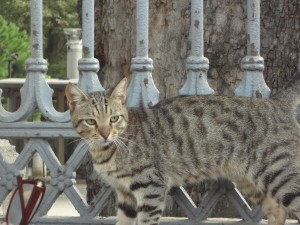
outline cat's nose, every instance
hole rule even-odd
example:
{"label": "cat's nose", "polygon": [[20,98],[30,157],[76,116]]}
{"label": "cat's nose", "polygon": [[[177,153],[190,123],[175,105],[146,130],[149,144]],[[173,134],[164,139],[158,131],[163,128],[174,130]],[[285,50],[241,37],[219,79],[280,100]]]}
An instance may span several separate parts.
{"label": "cat's nose", "polygon": [[110,133],[106,132],[108,133],[102,132],[100,133],[101,137],[103,137],[106,141],[108,138]]}
{"label": "cat's nose", "polygon": [[111,132],[109,128],[103,127],[99,127],[98,130],[99,133],[102,138],[106,140],[105,141],[107,140]]}

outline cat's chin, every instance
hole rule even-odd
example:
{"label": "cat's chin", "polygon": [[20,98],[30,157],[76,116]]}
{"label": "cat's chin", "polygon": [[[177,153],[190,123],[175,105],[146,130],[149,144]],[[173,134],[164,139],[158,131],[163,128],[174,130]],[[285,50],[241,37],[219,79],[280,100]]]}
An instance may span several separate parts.
{"label": "cat's chin", "polygon": [[113,144],[113,141],[105,140],[107,141],[103,141],[99,142],[99,145],[105,147],[103,146],[107,146]]}
{"label": "cat's chin", "polygon": [[108,140],[100,139],[97,141],[97,143],[99,146],[100,147],[106,147],[114,143],[114,141],[109,139]]}

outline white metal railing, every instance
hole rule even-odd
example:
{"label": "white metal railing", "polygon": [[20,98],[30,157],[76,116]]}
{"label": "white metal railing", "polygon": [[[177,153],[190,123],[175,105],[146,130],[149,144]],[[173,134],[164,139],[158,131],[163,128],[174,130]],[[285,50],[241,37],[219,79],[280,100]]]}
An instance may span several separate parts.
{"label": "white metal railing", "polygon": [[240,96],[258,97],[267,98],[270,94],[270,90],[267,86],[264,79],[263,75],[264,65],[264,59],[260,55],[260,0],[248,0],[247,3],[247,54],[242,60],[242,69],[244,70],[244,74],[243,79],[239,87],[235,91],[235,95]]}
{"label": "white metal railing", "polygon": [[180,95],[210,95],[214,93],[214,90],[209,87],[207,80],[207,74],[209,67],[209,61],[204,55],[204,25],[203,16],[204,12],[203,7],[203,1],[195,0],[191,0],[191,55],[187,59],[186,65],[187,73],[187,78],[186,82],[182,88],[179,92]]}
{"label": "white metal railing", "polygon": [[[28,139],[21,153],[14,163],[8,164],[0,153],[0,203],[2,203],[11,190],[16,186],[16,178],[37,152],[50,170],[51,180],[44,199],[34,220],[34,224],[114,224],[114,220],[110,218],[101,218],[97,217],[104,207],[107,200],[112,192],[110,188],[104,187],[89,206],[86,201],[75,186],[76,178],[76,172],[87,151],[86,146],[80,142],[69,159],[63,166],[58,160],[48,142],[50,138],[74,138],[79,137],[72,128],[68,111],[62,113],[55,110],[52,103],[52,96],[53,92],[45,80],[44,74],[47,70],[47,64],[43,57],[42,20],[42,0],[31,0],[31,58],[26,61],[26,81],[21,90],[21,107],[15,112],[8,112],[0,104],[0,138],[15,138],[20,137]],[[152,79],[153,61],[148,56],[148,18],[149,0],[136,0],[136,24],[137,28],[136,43],[136,54],[131,63],[131,68],[133,75],[128,89],[127,106],[132,107],[140,106],[147,107],[156,104],[159,100],[159,93]],[[238,224],[258,224],[262,217],[259,207],[250,208],[238,191],[230,182],[222,181],[216,184],[198,207],[192,201],[182,187],[175,188],[172,192],[173,196],[187,216],[186,220],[165,218],[161,224],[208,224],[206,220],[209,212],[221,196],[226,195],[240,214],[242,221]],[[260,0],[248,0],[247,11],[248,22],[247,31],[248,38],[247,56],[243,59],[244,79],[236,91],[236,95],[240,95],[252,97],[269,97],[269,90],[262,76],[263,66],[263,60],[260,56],[260,29],[259,25],[260,15]],[[209,68],[209,61],[204,55],[204,45],[203,0],[191,0],[191,54],[187,59],[187,81],[178,93],[187,95],[202,94],[209,95],[214,93],[207,83],[207,72]],[[99,91],[104,90],[98,79],[99,62],[94,57],[94,0],[82,0],[82,41],[83,47],[82,58],[78,61],[79,77],[79,86],[85,92]],[[52,217],[46,216],[50,208],[62,193],[66,195],[79,213],[81,217]],[[44,122],[28,122],[27,119],[37,107],[48,121]],[[227,224],[227,221],[220,221],[210,222],[210,224]]]}

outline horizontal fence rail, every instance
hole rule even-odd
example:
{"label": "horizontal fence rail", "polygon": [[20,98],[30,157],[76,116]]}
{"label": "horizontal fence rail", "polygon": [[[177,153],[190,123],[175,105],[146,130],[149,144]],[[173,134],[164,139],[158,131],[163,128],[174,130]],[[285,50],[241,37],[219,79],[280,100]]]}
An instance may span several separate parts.
{"label": "horizontal fence rail", "polygon": [[[14,112],[7,111],[0,104],[0,138],[17,138],[26,139],[25,145],[16,160],[10,165],[0,152],[0,203],[2,204],[9,194],[16,186],[16,178],[30,162],[37,152],[49,170],[51,179],[44,198],[32,224],[115,224],[115,217],[98,217],[112,194],[112,190],[105,185],[89,205],[76,186],[76,172],[87,153],[87,147],[84,142],[79,142],[67,162],[61,164],[50,145],[50,139],[60,138],[69,139],[80,138],[73,129],[70,120],[69,111],[58,112],[53,105],[53,91],[46,82],[44,75],[48,68],[46,61],[43,57],[42,0],[31,0],[31,56],[26,63],[26,80],[20,91],[21,95],[21,106]],[[266,224],[266,221],[262,220],[263,216],[259,207],[251,208],[240,193],[231,182],[221,180],[215,183],[200,205],[196,206],[183,187],[174,188],[171,193],[187,217],[181,218],[163,218],[161,224],[211,224]],[[148,46],[149,0],[136,0],[136,24],[137,28],[136,41],[136,55],[132,59],[131,64],[132,78],[128,88],[127,97],[127,107],[151,107],[159,102],[159,93],[152,78],[153,60],[148,57]],[[247,9],[248,23],[247,27],[248,43],[247,54],[242,62],[244,77],[241,84],[236,90],[235,95],[268,98],[270,91],[265,82],[262,74],[264,66],[263,59],[260,55],[260,29],[259,25],[260,15],[260,0],[248,0]],[[204,55],[204,43],[203,0],[191,0],[191,55],[186,59],[187,78],[185,83],[179,91],[179,95],[212,95],[214,91],[207,82],[207,72],[209,68],[209,61]],[[82,58],[78,61],[79,79],[78,84],[85,93],[104,90],[98,79],[97,73],[100,68],[98,60],[94,58],[94,0],[82,0]],[[208,218],[209,212],[222,196],[226,196],[240,215],[240,219],[234,220]],[[81,216],[67,217],[46,216],[50,209],[59,197],[63,192]],[[37,108],[41,112],[46,121],[42,122],[33,122],[29,120]]]}

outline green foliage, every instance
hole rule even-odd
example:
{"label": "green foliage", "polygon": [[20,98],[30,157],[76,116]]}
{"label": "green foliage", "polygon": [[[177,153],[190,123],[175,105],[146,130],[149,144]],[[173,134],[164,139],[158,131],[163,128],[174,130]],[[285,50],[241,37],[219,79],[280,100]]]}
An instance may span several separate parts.
{"label": "green foliage", "polygon": [[[10,60],[13,66],[12,73],[14,77],[24,77],[25,60],[30,56],[30,41],[28,36],[25,31],[20,31],[19,27],[18,27],[13,23],[7,23],[5,19],[0,15],[0,79],[7,78],[8,76],[8,65]],[[17,53],[18,55],[17,59],[14,61],[11,55]]]}
{"label": "green foliage", "polygon": [[4,18],[5,20],[13,23],[17,25],[22,30],[26,30],[27,34],[30,35],[30,1],[26,0],[1,0],[0,9],[0,13]]}
{"label": "green foliage", "polygon": [[[48,60],[49,65],[48,74],[52,77],[56,77],[61,78],[66,76],[66,40],[63,29],[66,28],[76,28],[80,27],[77,9],[77,0],[48,0],[43,2],[43,23],[44,45],[44,58]],[[8,21],[13,22],[19,26],[22,30],[26,30],[29,35],[30,33],[30,0],[1,0],[0,9],[0,14]]]}

